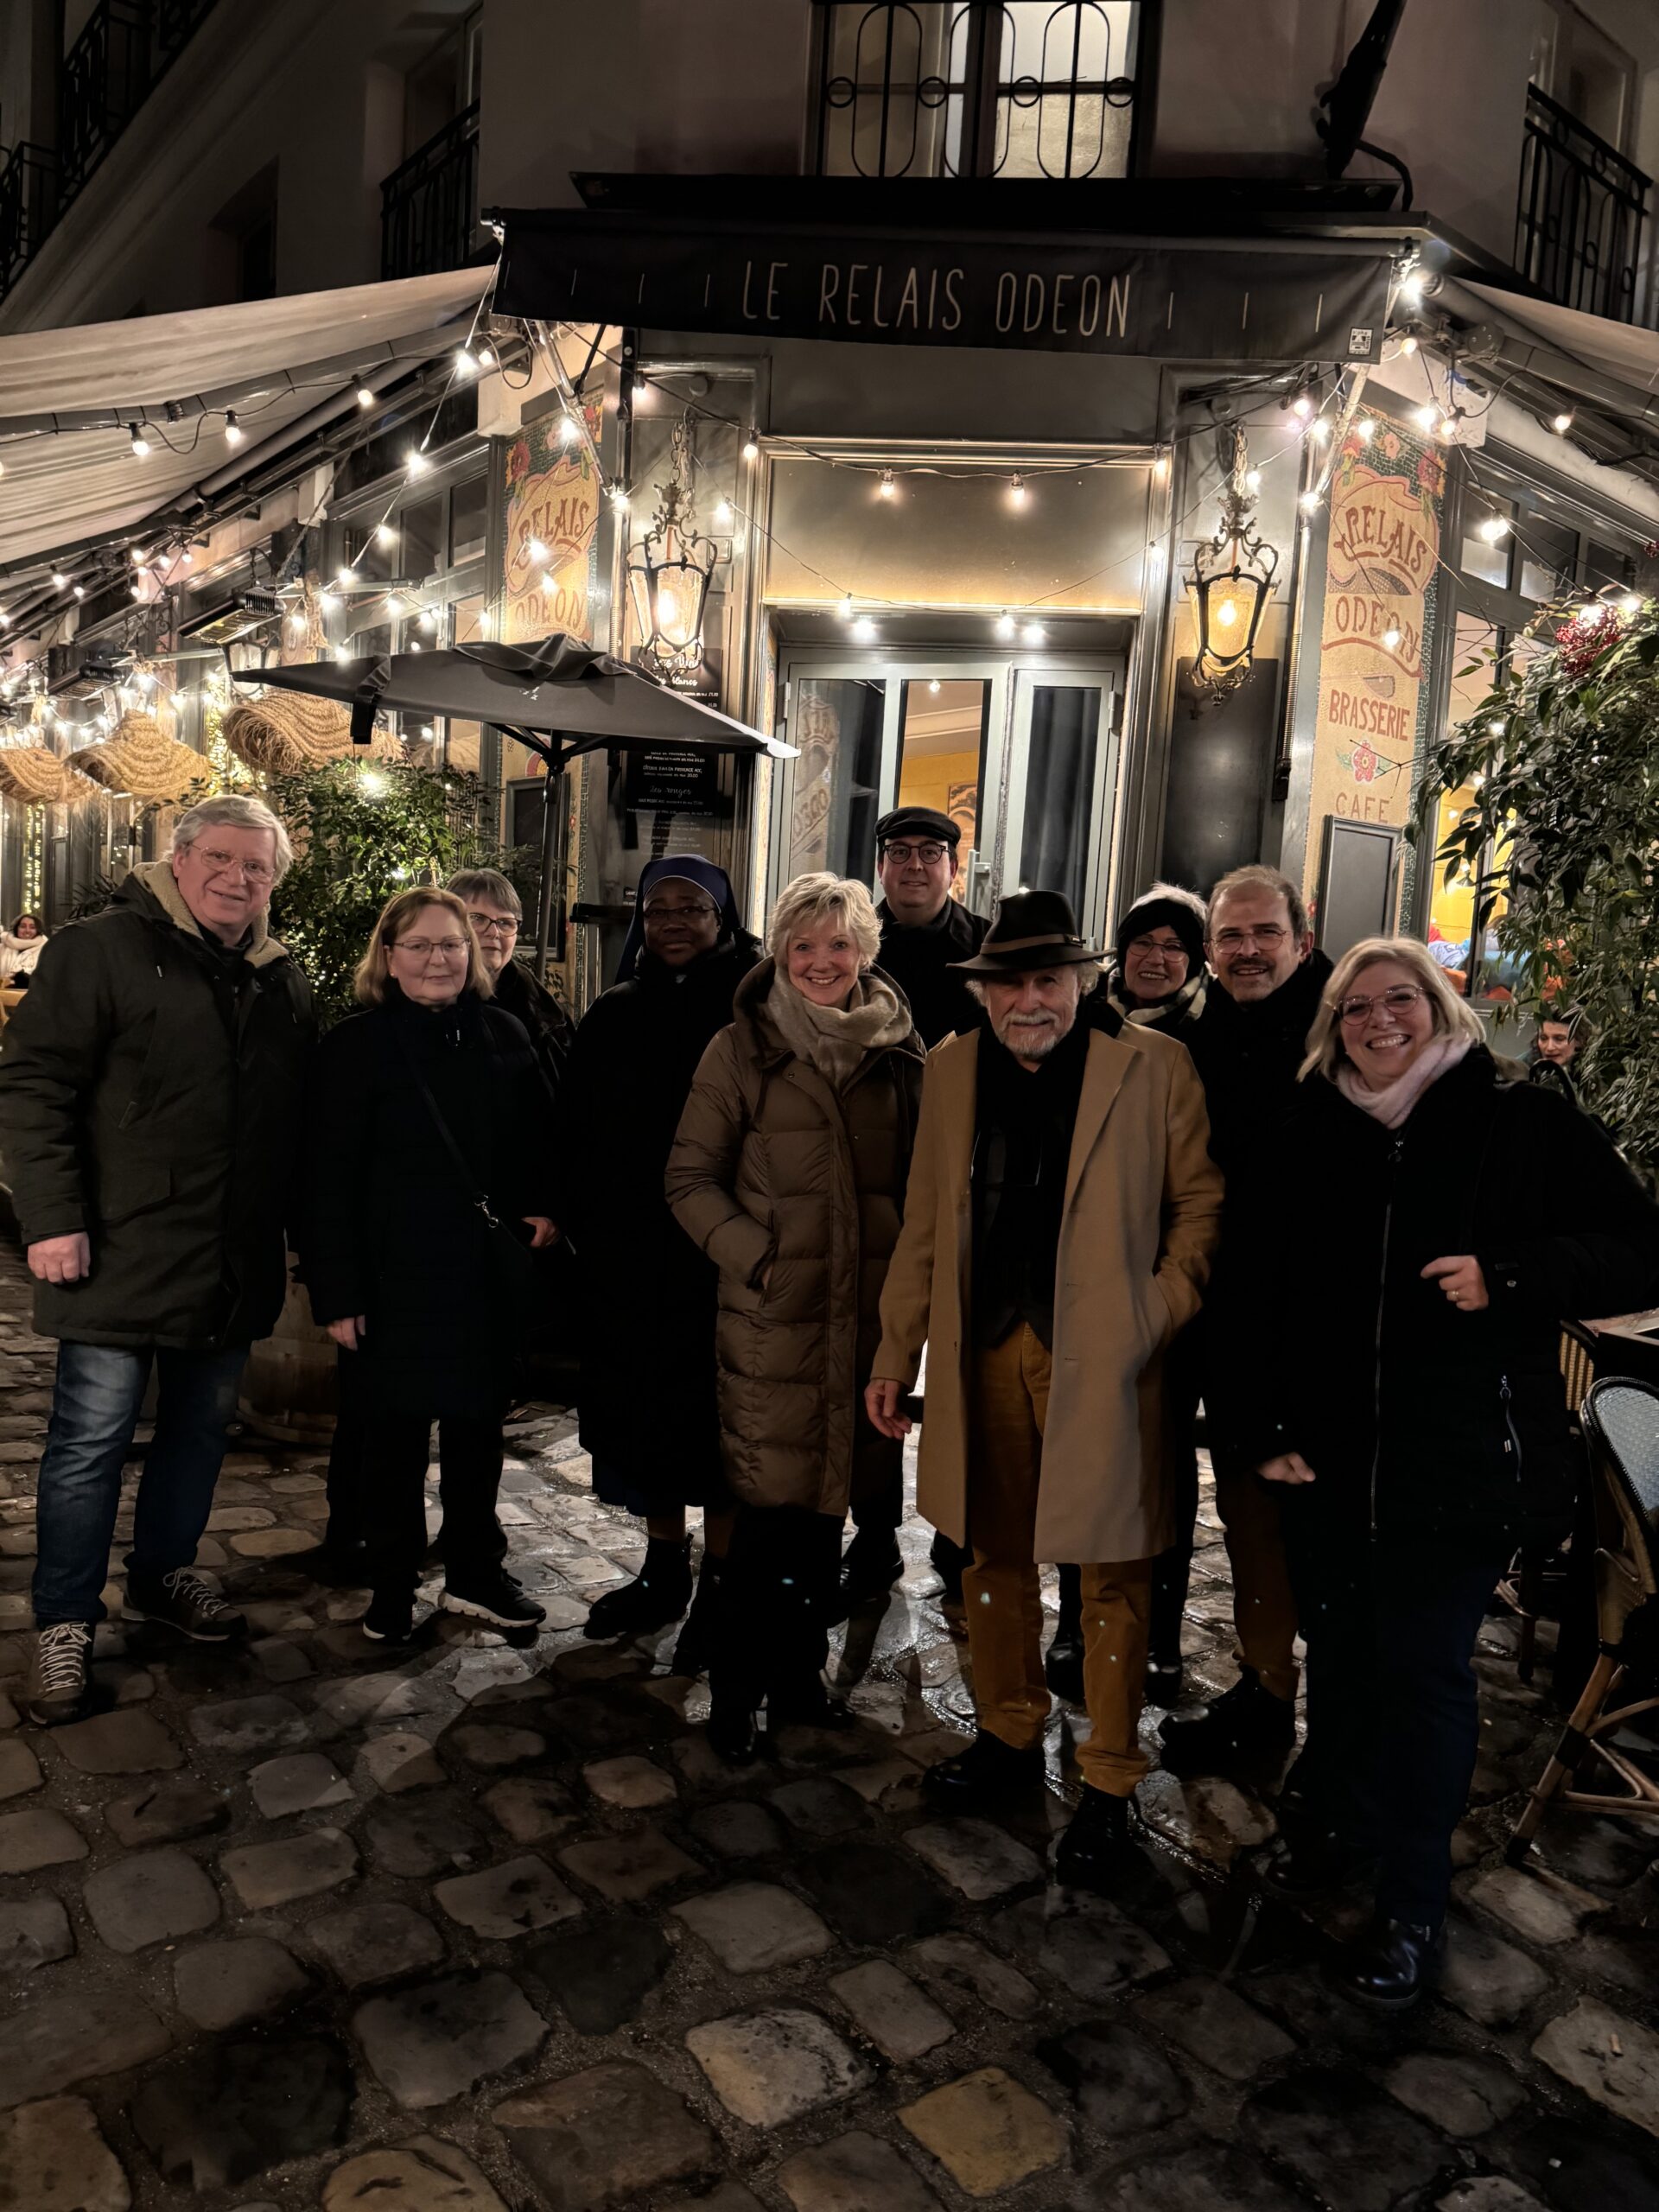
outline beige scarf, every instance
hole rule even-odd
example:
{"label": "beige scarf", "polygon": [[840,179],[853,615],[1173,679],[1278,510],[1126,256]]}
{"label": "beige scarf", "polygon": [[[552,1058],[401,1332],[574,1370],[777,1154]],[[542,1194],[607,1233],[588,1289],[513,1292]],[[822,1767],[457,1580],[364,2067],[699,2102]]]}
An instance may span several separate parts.
{"label": "beige scarf", "polygon": [[861,1069],[868,1052],[899,1043],[912,1031],[910,1014],[892,986],[880,975],[868,971],[855,982],[846,1007],[820,1007],[794,987],[780,969],[775,974],[766,1003],[769,1016],[785,1043],[795,1054],[812,1065],[838,1092]]}
{"label": "beige scarf", "polygon": [[1441,1075],[1462,1062],[1471,1050],[1471,1039],[1442,1034],[1430,1041],[1407,1071],[1391,1083],[1376,1089],[1363,1083],[1357,1068],[1345,1059],[1338,1064],[1334,1073],[1335,1084],[1347,1100],[1390,1130],[1402,1127],[1425,1091]]}

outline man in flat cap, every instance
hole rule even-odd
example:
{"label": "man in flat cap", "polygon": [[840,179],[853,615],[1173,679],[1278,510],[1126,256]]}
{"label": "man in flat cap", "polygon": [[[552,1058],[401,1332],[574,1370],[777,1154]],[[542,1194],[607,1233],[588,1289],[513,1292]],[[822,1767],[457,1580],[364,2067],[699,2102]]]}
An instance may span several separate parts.
{"label": "man in flat cap", "polygon": [[935,1805],[972,1812],[1041,1783],[1050,1702],[1041,1661],[1039,1561],[1082,1561],[1085,1700],[1092,1728],[1077,1757],[1085,1788],[1055,1859],[1059,1880],[1108,1890],[1124,1878],[1129,1797],[1148,1765],[1136,1729],[1144,1694],[1154,1560],[1174,1539],[1173,1500],[1161,1404],[1163,1355],[1199,1307],[1220,1224],[1223,1179],[1210,1155],[1204,1091],[1187,1052],[1153,1029],[1124,1022],[1099,992],[1099,954],[1081,939],[1068,899],[1056,891],[1010,893],[964,975],[984,1008],[984,1024],[929,1055],[901,1233],[880,1299],[882,1335],[865,1397],[871,1422],[888,1437],[909,1432],[902,1405],[926,1343],[929,1357],[918,1506],[946,1535],[972,1547],[963,1586],[979,1733],[968,1749],[928,1770],[923,1789]]}
{"label": "man in flat cap", "polygon": [[[922,805],[900,805],[876,823],[877,869],[883,896],[877,910],[882,930],[877,964],[906,994],[917,1032],[930,1050],[947,1036],[977,1027],[981,1011],[952,965],[973,957],[988,924],[950,894],[957,870],[961,825],[947,814]],[[903,1516],[902,1481],[887,1493],[865,1497],[854,1509],[855,1532],[842,1564],[841,1598],[844,1613],[885,1597],[904,1570],[896,1534]],[[930,1556],[950,1601],[959,1601],[965,1554],[947,1538],[936,1535]]]}
{"label": "man in flat cap", "polygon": [[877,965],[906,994],[918,1033],[930,1050],[946,1036],[976,1027],[979,1011],[952,966],[974,957],[985,934],[988,924],[950,894],[957,870],[961,826],[948,815],[925,806],[909,805],[891,811],[876,823],[877,871],[883,896],[877,912],[883,929]]}

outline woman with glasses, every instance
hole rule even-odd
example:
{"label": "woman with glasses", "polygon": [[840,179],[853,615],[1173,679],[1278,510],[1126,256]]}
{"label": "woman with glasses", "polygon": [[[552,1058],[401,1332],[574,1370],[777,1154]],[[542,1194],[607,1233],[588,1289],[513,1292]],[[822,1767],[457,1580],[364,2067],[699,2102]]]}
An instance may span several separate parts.
{"label": "woman with glasses", "polygon": [[550,1091],[556,1096],[575,1033],[575,1026],[560,1000],[537,979],[528,963],[517,958],[524,919],[520,896],[507,878],[493,869],[461,871],[450,878],[447,887],[463,901],[492,987],[493,1003],[518,1019],[524,1027]]}
{"label": "woman with glasses", "polygon": [[903,1446],[876,1432],[863,1406],[863,1388],[880,1338],[879,1300],[901,1219],[925,1057],[905,998],[875,966],[880,926],[868,893],[861,883],[818,872],[796,879],[777,901],[767,935],[769,957],[739,987],[732,1021],[702,1056],[669,1159],[666,1187],[677,1221],[719,1271],[720,1419],[728,1480],[741,1504],[728,1570],[728,1604],[710,1672],[709,1738],[721,1756],[740,1763],[755,1756],[759,1707],[772,1729],[790,1722],[844,1727],[851,1715],[822,1682],[828,1624],[836,1617],[842,1527],[851,1503],[891,1491]]}
{"label": "woman with glasses", "polygon": [[1476,1015],[1415,940],[1370,938],[1344,955],[1323,997],[1283,1138],[1284,1177],[1251,1185],[1227,1302],[1215,1313],[1231,1371],[1223,1421],[1238,1449],[1284,1496],[1286,1538],[1306,1651],[1307,1743],[1296,1770],[1299,1809],[1259,1870],[1271,1889],[1306,1896],[1376,1869],[1376,1919],[1337,1970],[1348,1993],[1382,2006],[1412,2004],[1431,1979],[1449,1892],[1452,1834],[1464,1812],[1478,1749],[1475,1641],[1496,1584],[1518,1545],[1554,1545],[1573,1521],[1575,1457],[1558,1356],[1561,1319],[1632,1311],[1659,1296],[1659,1212],[1602,1136],[1563,1099],[1500,1076]]}
{"label": "woman with glasses", "polygon": [[[592,1639],[652,1634],[691,1612],[674,1646],[674,1671],[694,1675],[705,1667],[731,1513],[721,1467],[715,1366],[715,1270],[673,1220],[664,1194],[664,1169],[695,1071],[709,1040],[731,1020],[734,991],[759,957],[755,939],[741,926],[732,888],[722,869],[697,855],[668,855],[645,867],[616,983],[597,999],[579,1024],[562,1089],[554,1150],[559,1192],[555,1216],[575,1245],[581,1324],[580,1439],[592,1458],[595,1496],[644,1520],[647,1548],[638,1575],[594,1602],[584,1631]],[[694,1599],[687,1507],[703,1509],[703,1555]]]}
{"label": "woman with glasses", "polygon": [[548,1092],[524,1026],[491,1002],[491,983],[461,900],[446,890],[414,889],[394,897],[381,913],[354,981],[362,1011],[336,1026],[319,1047],[309,1116],[310,1152],[304,1267],[315,1317],[360,1365],[355,1394],[367,1427],[363,1504],[371,1603],[362,1625],[372,1641],[407,1641],[425,1547],[424,1488],[431,1423],[440,1422],[445,1609],[509,1630],[533,1630],[543,1616],[504,1569],[505,1544],[494,1512],[503,1460],[502,1420],[510,1394],[530,1259],[556,1236],[546,1192]]}

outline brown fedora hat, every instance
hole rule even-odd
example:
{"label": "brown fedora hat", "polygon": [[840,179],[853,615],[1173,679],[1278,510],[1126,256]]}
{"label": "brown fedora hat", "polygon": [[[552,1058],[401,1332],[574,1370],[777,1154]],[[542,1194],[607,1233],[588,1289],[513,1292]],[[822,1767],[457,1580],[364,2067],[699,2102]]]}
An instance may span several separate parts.
{"label": "brown fedora hat", "polygon": [[1002,897],[994,920],[974,959],[951,965],[950,972],[974,976],[1006,976],[1046,968],[1100,962],[1100,950],[1087,945],[1078,932],[1071,904],[1064,893],[1039,889],[1020,891]]}

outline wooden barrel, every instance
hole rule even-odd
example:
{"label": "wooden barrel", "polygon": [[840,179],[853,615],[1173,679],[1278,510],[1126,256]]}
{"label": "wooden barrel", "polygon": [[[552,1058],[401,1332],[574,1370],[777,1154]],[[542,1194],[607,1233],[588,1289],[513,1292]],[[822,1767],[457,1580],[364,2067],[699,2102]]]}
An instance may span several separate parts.
{"label": "wooden barrel", "polygon": [[293,1281],[291,1274],[283,1308],[270,1335],[253,1346],[241,1383],[238,1410],[242,1421],[257,1434],[280,1442],[326,1446],[332,1436],[337,1408],[336,1348],[325,1330],[312,1321],[308,1294]]}

